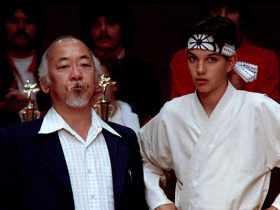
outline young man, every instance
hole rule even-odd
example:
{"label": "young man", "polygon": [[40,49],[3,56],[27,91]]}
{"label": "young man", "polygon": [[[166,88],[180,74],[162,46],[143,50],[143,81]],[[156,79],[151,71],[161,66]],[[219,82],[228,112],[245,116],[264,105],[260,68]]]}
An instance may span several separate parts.
{"label": "young man", "polygon": [[[267,94],[270,97],[280,103],[279,84],[279,60],[277,55],[274,51],[264,48],[253,43],[248,38],[248,33],[245,32],[246,27],[249,23],[248,17],[250,10],[249,5],[242,1],[236,0],[212,0],[204,8],[203,16],[217,16],[226,17],[234,21],[238,30],[238,43],[239,47],[237,51],[239,60],[257,65],[259,70],[257,78],[255,81],[247,83],[243,81],[241,77],[234,72],[230,72],[230,79],[233,85],[238,89]],[[184,48],[175,53],[170,63],[171,75],[171,98],[180,96],[191,93],[196,89],[191,79],[191,76],[188,69],[187,58]]]}
{"label": "young man", "polygon": [[95,65],[91,51],[79,40],[73,37],[62,37],[52,43],[43,56],[39,71],[41,88],[45,93],[49,93],[52,99],[52,107],[43,119],[33,121],[0,129],[0,189],[1,193],[0,202],[0,209],[42,210],[81,209],[123,210],[146,209],[143,178],[142,162],[136,135],[131,129],[113,123],[105,124],[92,109],[91,99],[94,91],[95,81]]}
{"label": "young man", "polygon": [[[140,131],[140,143],[144,164],[144,173],[146,189],[146,197],[150,208],[158,210],[172,210],[176,209],[185,210],[197,209],[202,210],[218,210],[261,209],[268,190],[271,170],[280,166],[280,138],[279,134],[280,122],[280,105],[266,95],[238,90],[228,81],[228,75],[233,69],[243,78],[248,81],[255,79],[256,66],[251,64],[238,62],[235,47],[237,43],[237,32],[234,24],[230,19],[219,17],[213,17],[204,20],[197,25],[188,41],[187,50],[188,63],[192,80],[196,88],[196,92],[172,100],[166,103],[158,115],[143,127]],[[160,186],[165,183],[165,174],[173,169],[177,178],[175,204],[168,200]],[[270,209],[280,208],[280,198],[278,198]]]}

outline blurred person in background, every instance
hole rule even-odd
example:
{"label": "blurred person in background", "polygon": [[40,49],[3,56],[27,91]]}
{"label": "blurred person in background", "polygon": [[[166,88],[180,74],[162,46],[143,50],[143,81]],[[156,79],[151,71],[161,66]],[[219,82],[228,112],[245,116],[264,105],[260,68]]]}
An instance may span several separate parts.
{"label": "blurred person in background", "polygon": [[155,70],[132,54],[129,50],[131,46],[133,38],[134,25],[131,14],[125,5],[117,4],[111,4],[109,5],[97,5],[94,7],[89,7],[89,5],[83,5],[81,15],[82,37],[91,49],[94,54],[107,69],[111,77],[116,83],[116,88],[115,95],[116,99],[128,103],[131,107],[133,112],[139,116],[140,124],[141,126],[147,122],[152,117],[157,114],[161,106],[161,101],[160,82]]}
{"label": "blurred person in background", "polygon": [[[0,57],[0,68],[1,72],[0,85],[0,126],[21,122],[18,112],[27,105],[28,100],[23,91],[24,85],[28,80],[31,83],[38,82],[37,71],[43,49],[42,48],[42,44],[46,29],[44,9],[39,3],[32,2],[17,1],[5,4],[2,8],[0,17],[1,36],[2,51]],[[46,95],[41,92],[36,96],[38,97],[32,96],[33,104],[42,111],[47,110],[50,106],[50,100]]]}

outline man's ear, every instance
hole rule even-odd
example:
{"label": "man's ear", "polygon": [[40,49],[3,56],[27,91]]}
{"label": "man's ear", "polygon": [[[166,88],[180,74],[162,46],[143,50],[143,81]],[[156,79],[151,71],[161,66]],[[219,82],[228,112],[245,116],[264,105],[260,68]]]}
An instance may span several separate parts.
{"label": "man's ear", "polygon": [[39,78],[40,86],[42,91],[47,94],[48,92],[49,94],[49,82],[45,79],[47,78]]}
{"label": "man's ear", "polygon": [[231,56],[230,56],[228,60],[229,64],[228,67],[227,72],[229,72],[234,69],[234,67],[237,61],[237,55],[235,54]]}

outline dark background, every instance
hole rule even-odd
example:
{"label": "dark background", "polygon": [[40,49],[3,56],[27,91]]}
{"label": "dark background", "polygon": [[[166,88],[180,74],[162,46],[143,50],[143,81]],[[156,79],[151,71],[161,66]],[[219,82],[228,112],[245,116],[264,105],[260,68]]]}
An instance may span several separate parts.
{"label": "dark background", "polygon": [[[169,65],[172,55],[178,50],[184,47],[184,36],[188,30],[192,23],[196,22],[200,16],[201,11],[203,7],[203,3],[197,3],[194,2],[190,3],[126,3],[132,15],[134,21],[136,25],[133,42],[132,46],[130,50],[134,55],[147,62],[156,70],[161,81],[162,99],[167,100],[169,92],[169,86],[170,76]],[[275,50],[279,56],[280,50],[280,4],[264,3],[253,3],[251,6],[250,25],[246,28],[253,40],[263,46]],[[43,44],[46,46],[55,38],[60,35],[69,34],[79,36],[80,32],[79,21],[79,15],[80,3],[44,3],[44,7],[47,18],[47,33]],[[94,1],[88,5],[94,8]],[[2,10],[6,6],[1,3]]]}

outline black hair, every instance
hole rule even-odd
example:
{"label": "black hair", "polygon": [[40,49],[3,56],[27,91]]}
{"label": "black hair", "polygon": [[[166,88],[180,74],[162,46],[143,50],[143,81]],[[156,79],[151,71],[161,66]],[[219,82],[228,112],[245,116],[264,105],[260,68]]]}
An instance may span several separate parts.
{"label": "black hair", "polygon": [[130,13],[127,6],[120,4],[112,4],[112,3],[108,5],[102,4],[101,4],[90,7],[87,5],[82,5],[81,10],[80,23],[81,21],[81,39],[84,40],[92,49],[93,45],[92,40],[90,34],[90,29],[93,23],[97,22],[98,18],[102,16],[106,17],[108,20],[117,22],[120,24],[121,32],[121,41],[123,45],[126,49],[130,47],[132,41],[134,25],[131,14]]}
{"label": "black hair", "polygon": [[220,51],[222,49],[225,43],[232,45],[236,47],[238,43],[238,39],[237,30],[235,23],[231,20],[227,18],[216,16],[218,17],[207,17],[200,21],[195,25],[191,34],[191,35],[196,34],[204,34],[211,35],[214,39],[215,43],[217,43],[219,47]]}

